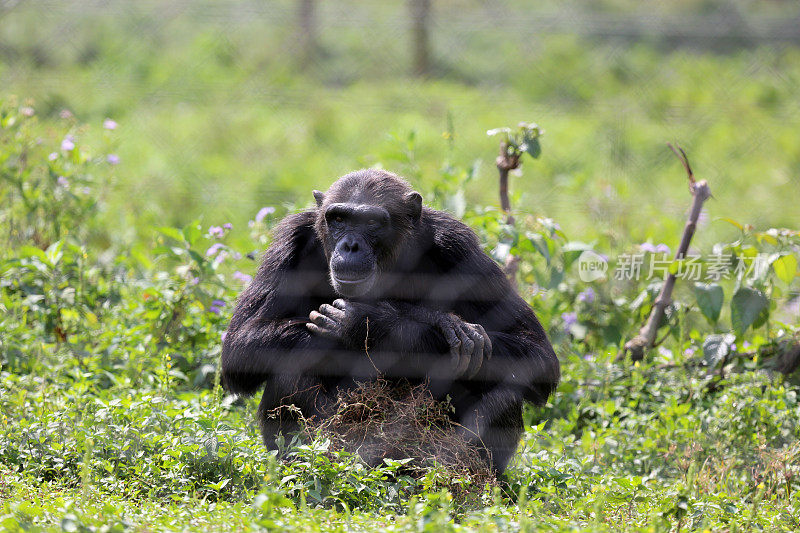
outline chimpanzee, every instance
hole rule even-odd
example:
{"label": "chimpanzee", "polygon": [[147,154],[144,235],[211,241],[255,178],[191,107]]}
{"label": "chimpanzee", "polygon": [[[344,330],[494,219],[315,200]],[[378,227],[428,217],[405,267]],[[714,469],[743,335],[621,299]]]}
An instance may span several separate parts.
{"label": "chimpanzee", "polygon": [[[422,197],[404,180],[384,170],[359,170],[338,179],[325,194],[315,190],[316,208],[286,217],[277,227],[256,277],[241,295],[229,325],[222,352],[222,377],[228,391],[249,395],[266,384],[258,413],[265,445],[274,447],[276,434],[298,430],[298,411],[305,417],[325,417],[339,392],[380,375],[387,379],[426,382],[434,398],[451,400],[453,422],[478,449],[495,471],[503,472],[516,448],[523,428],[522,400],[544,405],[560,379],[560,364],[540,323],[495,262],[484,253],[474,232],[448,214],[422,205]],[[276,409],[293,403],[295,410]]]}

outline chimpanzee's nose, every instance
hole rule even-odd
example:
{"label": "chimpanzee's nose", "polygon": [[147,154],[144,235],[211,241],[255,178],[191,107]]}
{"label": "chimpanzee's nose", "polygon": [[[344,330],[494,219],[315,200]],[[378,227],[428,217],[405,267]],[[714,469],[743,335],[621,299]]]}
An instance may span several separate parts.
{"label": "chimpanzee's nose", "polygon": [[347,253],[355,253],[359,251],[359,247],[358,240],[353,236],[345,236],[340,242],[341,251]]}

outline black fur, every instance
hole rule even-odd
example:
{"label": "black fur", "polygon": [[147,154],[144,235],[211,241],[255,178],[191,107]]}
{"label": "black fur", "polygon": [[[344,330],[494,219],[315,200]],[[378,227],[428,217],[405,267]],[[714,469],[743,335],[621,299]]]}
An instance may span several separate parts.
{"label": "black fur", "polygon": [[[455,409],[452,417],[485,453],[495,470],[502,472],[516,449],[522,430],[522,404],[524,399],[542,405],[559,382],[559,362],[534,312],[518,295],[496,263],[483,253],[476,236],[469,228],[446,213],[427,208],[419,209],[419,198],[403,180],[388,172],[369,170],[352,173],[338,180],[325,195],[317,192],[318,209],[288,216],[275,228],[273,240],[252,283],[242,293],[229,326],[222,353],[223,382],[230,392],[251,395],[265,383],[259,414],[265,443],[272,447],[277,431],[290,432],[297,429],[296,416],[283,409],[277,418],[269,416],[281,405],[295,404],[305,416],[321,416],[335,399],[337,390],[374,377],[378,368],[387,379],[427,380],[435,398],[449,397]],[[308,329],[309,313],[342,297],[332,289],[329,270],[330,248],[325,242],[329,236],[321,211],[329,201],[382,206],[391,214],[391,230],[375,248],[378,276],[373,288],[366,294],[348,300],[348,318],[341,323],[339,339],[317,335]],[[466,323],[482,325],[491,340],[491,359],[484,359],[476,374],[469,378],[455,374],[449,354],[452,348],[437,325],[442,317],[453,313]]]}

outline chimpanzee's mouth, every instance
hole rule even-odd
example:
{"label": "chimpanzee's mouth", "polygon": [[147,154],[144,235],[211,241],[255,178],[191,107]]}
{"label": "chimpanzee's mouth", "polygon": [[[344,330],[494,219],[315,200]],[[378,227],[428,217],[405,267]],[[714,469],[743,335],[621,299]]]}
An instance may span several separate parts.
{"label": "chimpanzee's mouth", "polygon": [[332,277],[335,282],[345,285],[355,285],[363,283],[370,280],[373,275],[373,272],[366,273],[356,273],[336,274],[332,274]]}
{"label": "chimpanzee's mouth", "polygon": [[331,273],[331,279],[333,287],[336,291],[344,296],[354,297],[363,295],[369,291],[374,283],[375,279],[375,270],[368,272],[358,272],[336,273],[338,274]]}

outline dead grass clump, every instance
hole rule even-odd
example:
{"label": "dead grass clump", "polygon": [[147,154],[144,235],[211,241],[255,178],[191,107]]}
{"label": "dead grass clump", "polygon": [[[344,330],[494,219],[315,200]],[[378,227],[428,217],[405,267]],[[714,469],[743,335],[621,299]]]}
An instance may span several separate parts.
{"label": "dead grass clump", "polygon": [[331,414],[324,420],[312,421],[311,428],[331,441],[332,448],[358,454],[366,463],[374,466],[386,459],[412,459],[407,466],[411,474],[420,478],[428,467],[441,467],[459,478],[468,477],[474,484],[496,483],[494,475],[476,446],[459,433],[449,416],[450,403],[435,400],[425,385],[413,386],[404,381],[398,383],[380,379],[373,382],[359,384],[356,388],[341,392]]}

